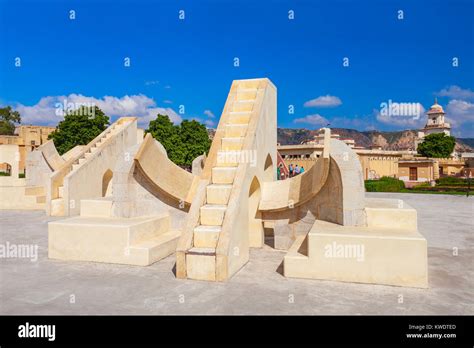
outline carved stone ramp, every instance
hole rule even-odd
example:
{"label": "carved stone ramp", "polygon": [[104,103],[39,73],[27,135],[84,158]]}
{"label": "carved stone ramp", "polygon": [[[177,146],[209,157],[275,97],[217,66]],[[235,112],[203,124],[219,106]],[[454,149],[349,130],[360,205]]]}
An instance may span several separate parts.
{"label": "carved stone ramp", "polygon": [[[365,193],[361,166],[356,154],[344,142],[334,139],[325,142],[325,149],[326,153],[321,156],[310,170],[293,178],[264,185],[264,193],[259,209],[262,214],[265,226],[269,231],[273,230],[275,248],[287,250],[298,235],[307,234],[316,220],[321,220],[339,224],[356,226],[365,224],[365,215],[364,211]],[[290,182],[295,179],[302,181]],[[305,178],[307,173],[312,175]],[[330,136],[328,131],[325,136]],[[314,167],[315,172],[311,172]]]}
{"label": "carved stone ramp", "polygon": [[147,134],[140,148],[134,158],[135,164],[135,168],[143,174],[148,179],[154,190],[164,193],[177,200],[189,206],[195,193],[200,178],[192,174],[183,169],[172,162],[161,148],[159,143],[154,140],[151,134]]}
{"label": "carved stone ramp", "polygon": [[49,140],[49,141],[39,147],[36,151],[40,151],[46,162],[53,171],[55,171],[59,169],[64,165],[65,161],[63,157],[59,155],[55,146],[53,140]]}
{"label": "carved stone ramp", "polygon": [[288,179],[270,182],[265,182],[263,185],[262,196],[259,205],[259,211],[264,212],[275,212],[287,209],[291,209],[306,202],[317,195],[326,182],[329,171],[330,160],[329,156],[330,150],[330,130],[325,128],[324,138],[326,139],[324,149],[322,155],[312,167],[306,172]]}
{"label": "carved stone ramp", "polygon": [[46,207],[48,215],[57,216],[79,215],[80,203],[81,199],[104,197],[107,193],[107,186],[112,177],[112,171],[119,156],[123,156],[126,148],[137,143],[137,119],[133,117],[122,117],[110,126],[88,144],[80,149],[79,153],[63,163],[49,178],[46,189]]}
{"label": "carved stone ramp", "polygon": [[237,80],[233,82],[217,129],[189,210],[185,228],[178,244],[176,274],[178,278],[214,281],[225,281],[238,271],[249,259],[249,247],[263,247],[263,224],[257,208],[261,197],[261,189],[263,182],[275,180],[276,169],[276,89],[269,79]]}

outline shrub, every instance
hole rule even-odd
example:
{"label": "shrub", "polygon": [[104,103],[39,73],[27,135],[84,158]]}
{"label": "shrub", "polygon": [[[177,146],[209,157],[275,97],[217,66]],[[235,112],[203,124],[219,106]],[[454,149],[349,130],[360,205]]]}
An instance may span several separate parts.
{"label": "shrub", "polygon": [[388,177],[383,177],[378,180],[369,180],[365,181],[365,187],[367,192],[399,192],[404,189],[404,185],[403,181],[394,178]]}
{"label": "shrub", "polygon": [[459,186],[466,186],[467,184],[467,179],[464,179],[456,177],[445,177],[437,179],[436,180],[436,184],[439,185]]}

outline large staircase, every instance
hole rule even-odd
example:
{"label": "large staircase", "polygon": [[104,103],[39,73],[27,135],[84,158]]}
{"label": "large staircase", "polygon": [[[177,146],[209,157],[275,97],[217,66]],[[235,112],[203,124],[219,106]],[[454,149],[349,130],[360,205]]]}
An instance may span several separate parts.
{"label": "large staircase", "polygon": [[[215,280],[215,253],[234,180],[240,155],[257,94],[257,88],[237,89],[236,97],[229,115],[228,121],[225,125],[225,135],[221,140],[221,144],[217,161],[212,169],[211,182],[206,188],[206,203],[200,207],[200,224],[194,228],[193,246],[188,252],[188,277],[195,279]],[[195,263],[203,266],[196,269]]]}
{"label": "large staircase", "polygon": [[84,148],[79,154],[67,162],[57,171],[54,174],[55,179],[53,179],[50,206],[50,216],[62,216],[66,215],[64,192],[64,178],[71,173],[79,169],[91,157],[98,152],[100,152],[108,140],[118,133],[131,123],[133,119],[122,118],[110,126],[97,137],[88,144]]}

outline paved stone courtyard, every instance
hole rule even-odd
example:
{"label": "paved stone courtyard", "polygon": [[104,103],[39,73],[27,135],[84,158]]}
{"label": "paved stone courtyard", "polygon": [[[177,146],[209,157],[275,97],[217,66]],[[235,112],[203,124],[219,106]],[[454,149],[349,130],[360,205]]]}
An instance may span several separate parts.
{"label": "paved stone courtyard", "polygon": [[[307,314],[474,314],[473,294],[474,284],[474,198],[462,196],[407,194],[372,194],[368,197],[401,198],[418,210],[419,231],[428,239],[429,289],[415,289],[386,286],[284,278],[281,274],[281,263],[285,253],[266,246],[262,249],[252,249],[250,262],[227,283],[213,283],[176,279],[173,273],[174,255],[148,267],[142,267],[84,262],[65,262],[47,259],[47,222],[57,219],[46,216],[43,211],[0,211],[0,244],[35,244],[39,246],[37,262],[19,258],[0,258],[0,314],[225,314]],[[457,248],[457,256],[453,255],[453,248]]]}

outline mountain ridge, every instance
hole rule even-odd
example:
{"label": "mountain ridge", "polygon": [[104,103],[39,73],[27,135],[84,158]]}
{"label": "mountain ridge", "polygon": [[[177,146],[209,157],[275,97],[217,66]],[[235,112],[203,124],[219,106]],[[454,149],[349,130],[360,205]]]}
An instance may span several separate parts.
{"label": "mountain ridge", "polygon": [[[341,139],[347,138],[354,139],[355,145],[367,148],[371,146],[379,146],[384,150],[415,150],[415,141],[419,130],[383,131],[374,130],[368,131],[359,131],[354,129],[344,128],[331,128],[332,134],[339,134]],[[300,144],[305,141],[312,140],[317,135],[318,130],[301,129],[291,128],[278,128],[278,142],[282,145],[291,145]],[[456,145],[455,150],[461,152],[470,152],[474,151],[474,138],[456,138]]]}
{"label": "mountain ridge", "polygon": [[[354,139],[356,146],[368,148],[372,146],[378,146],[385,150],[415,150],[415,141],[419,130],[385,131],[372,130],[370,131],[359,131],[354,129],[344,128],[331,128],[332,134],[339,134],[341,139],[347,138]],[[277,140],[280,145],[297,145],[303,142],[313,140],[318,133],[318,130],[312,130],[304,128],[277,128]],[[456,145],[455,150],[459,152],[474,152],[474,138],[456,138]],[[208,128],[208,133],[211,141],[215,133],[215,129]]]}

